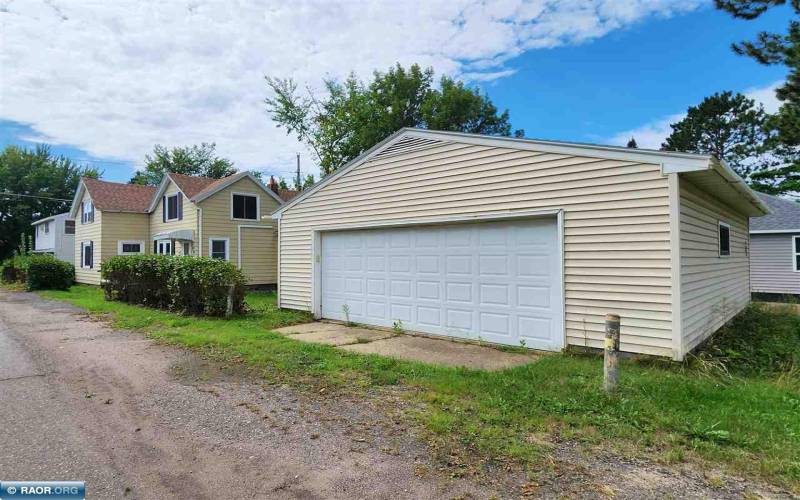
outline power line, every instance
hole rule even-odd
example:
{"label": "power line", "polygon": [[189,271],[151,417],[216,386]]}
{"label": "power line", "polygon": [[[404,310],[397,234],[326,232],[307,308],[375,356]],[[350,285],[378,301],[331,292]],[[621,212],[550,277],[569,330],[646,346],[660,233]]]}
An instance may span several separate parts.
{"label": "power line", "polygon": [[26,195],[27,194],[16,193],[4,192],[0,192],[0,195],[9,196],[22,197],[31,198],[44,199],[54,201],[61,201],[72,202],[73,200],[68,199],[64,199],[46,196]]}

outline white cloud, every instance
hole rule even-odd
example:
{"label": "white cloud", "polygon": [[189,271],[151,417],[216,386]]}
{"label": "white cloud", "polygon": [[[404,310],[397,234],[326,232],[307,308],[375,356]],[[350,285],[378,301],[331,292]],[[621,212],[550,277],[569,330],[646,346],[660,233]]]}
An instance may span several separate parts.
{"label": "white cloud", "polygon": [[[685,117],[686,113],[682,112],[657,119],[630,130],[620,132],[608,139],[608,143],[614,145],[625,145],[631,137],[635,138],[639,148],[658,149],[671,132],[670,124],[678,122]],[[743,92],[746,96],[762,104],[766,112],[773,113],[781,106],[775,94],[775,89],[784,82],[778,81],[766,86],[749,88]]]}
{"label": "white cloud", "polygon": [[79,147],[93,155],[139,162],[155,143],[178,145],[215,141],[221,154],[231,157],[241,167],[266,167],[276,170],[290,170],[295,152],[305,150],[270,121],[262,103],[267,91],[262,76],[292,76],[302,85],[319,85],[322,77],[341,77],[352,71],[362,76],[395,63],[433,65],[438,72],[481,82],[504,77],[514,72],[507,61],[527,50],[586,42],[651,16],[667,16],[696,9],[704,0],[421,0],[398,2],[393,0],[347,1],[310,0],[286,3],[251,0],[180,0],[168,2],[157,0],[0,0],[0,118],[30,124],[38,138]]}

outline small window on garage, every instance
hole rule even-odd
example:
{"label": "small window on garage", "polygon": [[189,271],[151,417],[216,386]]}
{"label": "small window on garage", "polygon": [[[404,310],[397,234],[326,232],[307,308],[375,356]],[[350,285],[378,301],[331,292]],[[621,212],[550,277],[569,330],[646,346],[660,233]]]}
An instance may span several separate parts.
{"label": "small window on garage", "polygon": [[258,220],[258,196],[253,194],[239,193],[232,193],[232,219],[254,220]]}
{"label": "small window on garage", "polygon": [[792,237],[793,243],[793,252],[794,272],[800,272],[800,234]]}
{"label": "small window on garage", "polygon": [[719,256],[730,256],[731,252],[731,232],[730,225],[724,222],[720,221],[718,230],[719,234]]}
{"label": "small window on garage", "polygon": [[212,258],[223,260],[229,260],[229,240],[226,238],[209,238],[209,253]]}

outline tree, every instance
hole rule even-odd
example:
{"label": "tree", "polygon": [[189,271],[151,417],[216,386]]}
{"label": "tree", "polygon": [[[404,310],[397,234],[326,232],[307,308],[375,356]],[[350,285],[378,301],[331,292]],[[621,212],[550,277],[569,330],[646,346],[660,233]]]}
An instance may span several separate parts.
{"label": "tree", "polygon": [[158,185],[167,172],[189,175],[216,178],[221,178],[232,174],[236,172],[232,162],[227,159],[216,156],[215,143],[201,143],[201,145],[195,145],[184,147],[176,147],[169,149],[161,145],[155,145],[153,153],[145,155],[145,168],[137,172],[130,181],[131,184]]}
{"label": "tree", "polygon": [[635,139],[636,138],[631,137],[631,138],[628,142],[626,147],[631,148],[638,148],[638,145]]}
{"label": "tree", "polygon": [[761,105],[756,105],[755,101],[741,94],[729,92],[721,92],[705,98],[699,105],[688,108],[686,117],[680,121],[671,125],[672,133],[662,145],[662,150],[695,152],[715,155],[719,159],[725,160],[739,175],[746,179],[754,172],[764,169],[769,165],[765,155],[769,149],[771,142],[768,124],[768,116]]}
{"label": "tree", "polygon": [[268,112],[275,123],[307,145],[316,156],[323,174],[332,172],[403,127],[414,127],[507,136],[511,135],[508,111],[500,113],[487,96],[476,89],[467,88],[463,82],[446,77],[440,79],[438,88],[433,87],[434,71],[430,68],[424,70],[415,64],[407,69],[398,64],[384,73],[375,72],[369,84],[359,81],[353,74],[342,82],[331,80],[324,80],[325,98],[320,98],[309,88],[301,95],[294,80],[265,77],[272,96],[265,100]]}
{"label": "tree", "polygon": [[[785,65],[789,70],[786,82],[776,90],[776,95],[783,103],[777,113],[770,120],[770,124],[777,132],[773,140],[775,163],[773,168],[766,169],[753,175],[754,184],[758,189],[777,194],[800,191],[800,21],[794,19],[789,21],[788,29],[785,34],[765,32],[760,32],[754,41],[746,41],[733,45],[732,49],[738,54],[748,56],[765,65]],[[715,0],[717,8],[726,11],[736,18],[748,20],[756,19],[771,8],[787,4],[786,0]],[[793,0],[789,3],[796,17],[800,14],[800,1]]]}
{"label": "tree", "polygon": [[41,145],[31,149],[12,145],[6,147],[0,154],[0,229],[0,260],[10,257],[21,241],[30,240],[33,234],[31,223],[36,220],[68,211],[81,176],[98,178],[99,173],[96,169],[80,166],[66,157],[52,155],[50,147]]}
{"label": "tree", "polygon": [[315,179],[312,174],[308,174],[303,180],[302,178],[300,183],[298,183],[298,179],[294,179],[293,189],[297,191],[302,191],[307,189],[311,187],[315,184]]}

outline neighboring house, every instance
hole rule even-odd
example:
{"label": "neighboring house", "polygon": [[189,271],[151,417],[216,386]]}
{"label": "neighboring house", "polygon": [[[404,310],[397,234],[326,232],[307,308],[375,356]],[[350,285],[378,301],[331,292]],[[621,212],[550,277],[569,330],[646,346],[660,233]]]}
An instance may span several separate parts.
{"label": "neighboring house", "polygon": [[751,280],[751,291],[759,293],[800,295],[800,203],[762,193],[757,194],[771,211],[770,215],[753,219],[750,226],[751,256],[750,272]]}
{"label": "neighboring house", "polygon": [[249,173],[241,172],[222,179],[214,179],[169,173],[158,187],[116,183],[83,178],[75,195],[71,213],[78,219],[75,242],[76,282],[100,284],[100,263],[112,256],[146,253],[207,256],[231,261],[241,268],[250,284],[275,284],[277,280],[277,236],[268,215],[282,204],[282,199]]}
{"label": "neighboring house", "polygon": [[74,262],[74,245],[75,223],[74,219],[70,218],[69,213],[63,213],[41,219],[32,223],[34,230],[34,237],[35,241],[33,251],[37,253],[48,253],[53,255],[57,258],[71,263]]}
{"label": "neighboring house", "polygon": [[749,217],[767,214],[767,208],[731,169],[711,156],[409,129],[403,129],[296,197],[273,214],[279,225],[279,305],[323,317],[428,333],[557,351],[568,345],[603,347],[605,314],[616,313],[621,317],[621,350],[680,359],[750,302],[747,246]]}

